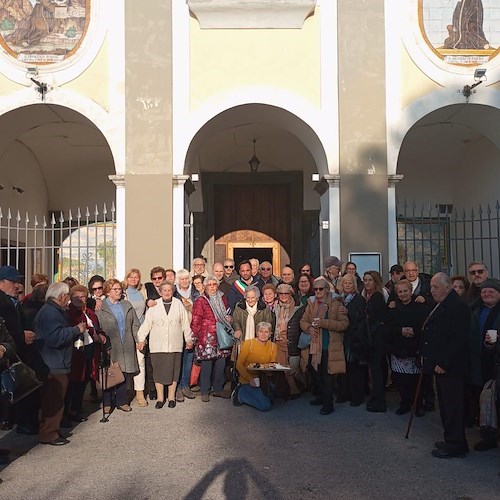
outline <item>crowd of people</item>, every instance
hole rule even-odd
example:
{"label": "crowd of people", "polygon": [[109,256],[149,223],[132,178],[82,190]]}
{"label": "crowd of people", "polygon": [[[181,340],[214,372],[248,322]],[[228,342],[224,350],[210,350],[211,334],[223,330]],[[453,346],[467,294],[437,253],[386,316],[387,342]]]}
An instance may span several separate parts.
{"label": "crowd of people", "polygon": [[[285,265],[277,277],[270,262],[255,259],[239,261],[237,270],[232,259],[213,264],[210,272],[203,257],[194,258],[191,270],[151,269],[149,282],[143,283],[140,270],[131,268],[122,280],[93,276],[85,286],[70,277],[49,285],[48,276],[37,274],[31,278],[32,293],[25,295],[20,273],[12,266],[0,266],[0,369],[19,358],[34,370],[43,386],[14,405],[0,400],[1,430],[16,429],[17,434],[37,434],[40,443],[58,446],[70,442],[64,429],[88,419],[82,404],[88,386],[92,401],[99,402],[98,386],[102,387],[102,404],[105,415],[118,410],[126,413],[154,402],[157,410],[198,397],[206,404],[213,398],[230,399],[235,406],[249,405],[261,411],[271,410],[274,398],[289,400],[311,393],[310,405],[319,407],[321,416],[334,413],[334,403],[359,407],[365,403],[368,412],[387,412],[386,392],[394,386],[400,393],[399,416],[411,412],[419,418],[439,407],[445,439],[436,443],[432,453],[437,458],[463,457],[469,451],[464,428],[480,425],[480,439],[474,448],[480,452],[497,447],[499,404],[480,407],[480,394],[487,381],[499,381],[500,345],[496,338],[500,325],[500,280],[490,277],[484,262],[471,262],[468,268],[469,278],[438,273],[432,276],[420,272],[417,263],[411,261],[391,266],[389,281],[384,284],[378,271],[368,271],[359,277],[355,263],[328,256],[323,274],[315,278],[308,262],[296,269]],[[124,380],[108,388],[102,379],[106,369],[119,365]],[[6,450],[0,457],[8,461]]]}

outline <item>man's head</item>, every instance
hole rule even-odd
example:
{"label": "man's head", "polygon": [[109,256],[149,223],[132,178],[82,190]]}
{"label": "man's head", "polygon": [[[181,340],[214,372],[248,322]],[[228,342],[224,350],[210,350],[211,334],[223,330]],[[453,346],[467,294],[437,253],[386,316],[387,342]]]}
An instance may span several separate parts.
{"label": "man's head", "polygon": [[273,269],[272,270],[272,265],[269,261],[265,261],[260,264],[259,270],[260,268],[260,274],[263,279],[268,279],[271,277]]}
{"label": "man's head", "polygon": [[293,269],[289,266],[288,265],[283,267],[281,274],[281,279],[283,283],[288,284],[292,284],[294,280],[294,273]]}
{"label": "man's head", "polygon": [[15,267],[11,266],[0,266],[0,289],[5,293],[10,296],[15,297],[17,296],[16,283],[22,279],[23,277]]}
{"label": "man's head", "polygon": [[233,259],[225,259],[223,263],[224,271],[225,276],[228,277],[233,273],[235,267],[235,263]]}
{"label": "man's head", "polygon": [[224,269],[223,264],[219,263],[214,263],[212,267],[212,272],[215,277],[219,280],[219,282],[223,279],[224,275]]}
{"label": "man's head", "polygon": [[326,273],[330,278],[335,279],[338,277],[343,263],[338,257],[334,256],[330,256],[325,259],[325,264],[324,262]]}
{"label": "man's head", "polygon": [[488,270],[486,265],[482,262],[478,261],[479,262],[471,262],[468,267],[469,279],[472,283],[478,287],[486,280],[488,279]]}
{"label": "man's head", "polygon": [[435,302],[439,303],[443,302],[452,290],[452,283],[450,277],[444,273],[438,271],[431,279],[430,285],[431,291],[432,296]]}
{"label": "man's head", "polygon": [[247,260],[243,260],[239,265],[239,269],[238,267],[240,277],[244,280],[247,281],[251,279],[252,275],[251,265],[249,261]]}
{"label": "man's head", "polygon": [[417,265],[414,261],[408,261],[404,263],[403,268],[404,274],[407,280],[413,283],[413,282],[417,280],[419,273],[419,269]]}
{"label": "man's head", "polygon": [[491,308],[496,306],[500,301],[500,280],[493,278],[489,278],[482,283],[480,287],[481,294],[481,298],[483,302],[487,307]]}
{"label": "man's head", "polygon": [[46,300],[51,299],[61,307],[65,307],[68,303],[70,288],[67,283],[63,282],[58,282],[51,284],[48,288],[46,295]]}
{"label": "man's head", "polygon": [[252,271],[252,275],[255,276],[258,274],[259,270],[259,260],[255,258],[251,258],[250,261]]}
{"label": "man's head", "polygon": [[204,274],[205,270],[206,263],[204,259],[201,257],[195,257],[197,258],[193,259],[192,265],[192,269],[194,274]]}
{"label": "man's head", "polygon": [[166,269],[165,272],[165,280],[171,283],[175,283],[176,279],[176,274],[175,270],[171,269]]}

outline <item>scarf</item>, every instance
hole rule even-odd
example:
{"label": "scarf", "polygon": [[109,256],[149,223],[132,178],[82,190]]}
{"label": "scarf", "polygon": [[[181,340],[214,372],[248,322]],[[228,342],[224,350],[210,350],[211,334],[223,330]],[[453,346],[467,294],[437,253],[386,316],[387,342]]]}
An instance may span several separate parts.
{"label": "scarf", "polygon": [[231,328],[230,323],[226,320],[226,316],[228,313],[225,307],[224,303],[222,299],[223,294],[219,290],[214,294],[210,295],[206,294],[206,297],[213,312],[217,322],[223,323],[226,327]]}
{"label": "scarf", "polygon": [[257,306],[258,302],[256,302],[254,306],[250,306],[246,302],[246,310],[248,314],[247,316],[245,332],[245,340],[247,340],[255,338],[255,322],[254,317],[257,311]]}
{"label": "scarf", "polygon": [[[319,334],[315,337],[311,336],[310,352],[311,358],[311,364],[316,371],[317,371],[321,362],[322,348],[322,330],[318,329]],[[324,319],[328,311],[328,305],[324,302],[319,303],[315,300],[312,304],[312,319],[317,318]]]}
{"label": "scarf", "polygon": [[294,301],[290,301],[285,304],[278,302],[275,307],[276,322],[275,335],[275,340],[278,341],[283,339],[284,341],[287,337],[287,328],[288,322],[290,318],[291,311],[294,305]]}

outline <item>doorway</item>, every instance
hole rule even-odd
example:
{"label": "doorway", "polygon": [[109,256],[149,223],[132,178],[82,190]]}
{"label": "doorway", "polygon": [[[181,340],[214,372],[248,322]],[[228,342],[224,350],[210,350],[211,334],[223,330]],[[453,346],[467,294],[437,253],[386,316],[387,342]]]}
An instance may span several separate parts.
{"label": "doorway", "polygon": [[240,262],[244,260],[248,260],[252,258],[258,259],[260,263],[266,261],[272,263],[273,259],[273,248],[247,248],[237,247],[233,249],[233,253],[236,266],[237,270]]}

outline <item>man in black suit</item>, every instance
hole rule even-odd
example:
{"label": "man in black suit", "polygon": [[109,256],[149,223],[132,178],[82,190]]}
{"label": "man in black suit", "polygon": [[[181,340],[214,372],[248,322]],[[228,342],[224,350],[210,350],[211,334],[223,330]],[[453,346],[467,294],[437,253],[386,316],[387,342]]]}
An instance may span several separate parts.
{"label": "man in black suit", "polygon": [[432,455],[438,458],[464,457],[468,451],[468,447],[465,435],[464,390],[465,379],[468,369],[469,354],[468,349],[468,338],[471,325],[471,314],[469,308],[459,297],[453,289],[450,277],[443,273],[436,273],[431,280],[431,293],[436,305],[427,318],[423,327],[423,366],[424,374],[434,374],[436,378],[437,393],[442,424],[444,431],[444,441],[436,442]]}

